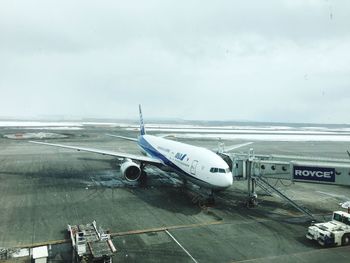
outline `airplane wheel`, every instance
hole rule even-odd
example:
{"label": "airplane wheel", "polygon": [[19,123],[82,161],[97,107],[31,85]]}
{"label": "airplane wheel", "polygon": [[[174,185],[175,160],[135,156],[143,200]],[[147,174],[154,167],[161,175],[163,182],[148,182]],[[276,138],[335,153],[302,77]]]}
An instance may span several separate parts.
{"label": "airplane wheel", "polygon": [[201,208],[205,207],[205,202],[204,204],[203,200],[199,200],[198,203],[199,207]]}
{"label": "airplane wheel", "polygon": [[207,200],[207,204],[211,206],[215,205],[215,200],[213,196],[210,196]]}
{"label": "airplane wheel", "polygon": [[343,246],[350,245],[350,234],[344,234],[342,238],[342,244]]}

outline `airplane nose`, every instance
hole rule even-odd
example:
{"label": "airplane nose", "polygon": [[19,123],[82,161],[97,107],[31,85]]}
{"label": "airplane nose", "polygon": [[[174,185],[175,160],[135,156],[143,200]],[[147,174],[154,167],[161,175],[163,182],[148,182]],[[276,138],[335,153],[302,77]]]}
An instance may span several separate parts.
{"label": "airplane nose", "polygon": [[228,187],[232,185],[233,183],[233,178],[231,173],[227,173],[226,175],[225,173],[225,178],[223,187]]}
{"label": "airplane nose", "polygon": [[228,180],[228,184],[230,187],[233,183],[233,177],[231,173],[228,173],[227,176]]}

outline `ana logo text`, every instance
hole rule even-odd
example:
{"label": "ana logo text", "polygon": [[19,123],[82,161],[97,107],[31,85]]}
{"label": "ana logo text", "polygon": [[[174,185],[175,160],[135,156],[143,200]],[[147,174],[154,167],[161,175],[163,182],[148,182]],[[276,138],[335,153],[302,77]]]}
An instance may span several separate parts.
{"label": "ana logo text", "polygon": [[176,153],[175,158],[179,160],[183,161],[186,156],[186,154],[178,153]]}

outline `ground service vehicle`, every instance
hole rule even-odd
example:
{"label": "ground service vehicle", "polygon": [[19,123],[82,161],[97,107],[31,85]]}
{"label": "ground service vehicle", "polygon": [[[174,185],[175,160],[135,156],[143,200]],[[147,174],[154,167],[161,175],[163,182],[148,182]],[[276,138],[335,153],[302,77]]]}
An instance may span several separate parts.
{"label": "ground service vehicle", "polygon": [[316,240],[320,245],[325,246],[329,246],[333,245],[337,246],[344,245],[350,245],[350,213],[339,211],[333,212],[332,220],[328,222],[322,223],[318,223],[313,225],[308,228],[308,232],[306,235],[307,238],[311,240]]}

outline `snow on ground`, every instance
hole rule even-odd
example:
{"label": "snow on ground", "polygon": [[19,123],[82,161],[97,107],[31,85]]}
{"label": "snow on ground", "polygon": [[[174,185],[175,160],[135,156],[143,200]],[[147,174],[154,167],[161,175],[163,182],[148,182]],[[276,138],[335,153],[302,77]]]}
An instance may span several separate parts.
{"label": "snow on ground", "polygon": [[41,127],[46,126],[51,127],[58,126],[63,127],[82,126],[82,124],[78,122],[58,122],[38,121],[0,121],[0,127]]}
{"label": "snow on ground", "polygon": [[[216,139],[218,138],[232,140],[251,140],[280,141],[329,141],[350,142],[350,129],[348,125],[340,126],[305,126],[299,127],[294,125],[288,126],[274,125],[263,125],[256,126],[247,124],[242,126],[236,125],[217,126],[181,124],[146,124],[146,131],[159,132],[162,136],[171,135],[180,138],[199,138]],[[38,130],[79,130],[84,129],[84,126],[105,126],[122,128],[129,131],[134,131],[139,129],[139,125],[135,124],[130,124],[123,122],[118,123],[108,122],[73,122],[65,121],[61,122],[37,121],[0,121],[0,127],[5,127]]]}
{"label": "snow on ground", "polygon": [[[300,130],[274,130],[246,129],[247,130],[239,129],[201,129],[184,129],[162,128],[150,128],[146,127],[146,130],[149,131],[171,132],[197,133],[215,133],[236,134],[262,134],[260,133],[269,134],[323,134],[335,135],[339,134],[339,132],[329,131],[322,131],[306,130],[308,131]],[[127,130],[132,130],[131,128],[127,128]]]}
{"label": "snow on ground", "polygon": [[8,134],[2,135],[6,138],[19,140],[28,139],[52,139],[63,138],[67,138],[68,136],[62,134],[52,133],[43,132],[40,132],[36,133],[24,133]]}
{"label": "snow on ground", "polygon": [[[219,134],[221,133],[212,134],[188,133],[172,133],[171,136],[178,138],[192,138],[190,139],[196,138],[215,139],[219,138],[229,140],[237,140],[260,141],[321,141],[342,142],[350,142],[350,135],[328,135],[318,134],[320,135],[311,134],[307,135],[303,134]],[[163,136],[166,134],[162,134]]]}
{"label": "snow on ground", "polygon": [[62,126],[47,127],[43,126],[44,127],[26,127],[21,129],[32,130],[82,130],[85,128],[80,127],[68,126],[64,126],[60,127]]}

